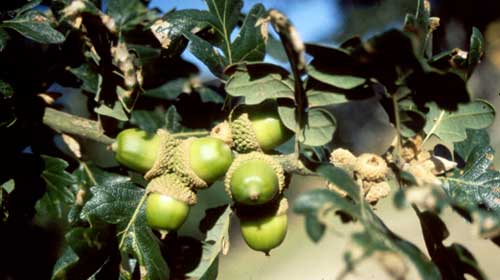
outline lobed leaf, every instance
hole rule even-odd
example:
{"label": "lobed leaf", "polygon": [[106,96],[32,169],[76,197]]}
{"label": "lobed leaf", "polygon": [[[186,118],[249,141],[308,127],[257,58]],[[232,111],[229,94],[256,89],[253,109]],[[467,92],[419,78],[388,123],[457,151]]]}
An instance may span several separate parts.
{"label": "lobed leaf", "polygon": [[218,77],[223,77],[223,70],[228,63],[226,57],[222,56],[217,49],[212,46],[209,42],[189,32],[183,32],[184,36],[190,41],[189,51],[208,67],[212,73]]}
{"label": "lobed leaf", "polygon": [[240,16],[240,11],[243,6],[243,0],[205,0],[209,11],[213,15],[208,21],[210,25],[214,28],[218,36],[222,38],[223,43],[220,46],[228,60],[229,64],[233,64],[232,52],[230,44],[230,37],[233,30],[235,28]]}
{"label": "lobed leaf", "polygon": [[446,142],[459,142],[466,139],[466,129],[469,128],[479,129],[488,127],[492,124],[495,117],[495,110],[493,106],[487,102],[482,100],[477,100],[470,103],[459,105],[457,111],[451,112],[439,109],[435,103],[429,104],[429,111],[427,114],[427,120],[424,129],[427,135],[434,135]]}
{"label": "lobed leaf", "polygon": [[125,234],[125,245],[128,252],[135,256],[139,263],[142,279],[151,280],[158,280],[169,279],[170,271],[161,253],[159,242],[147,224],[145,214],[145,206],[143,203],[137,218]]}
{"label": "lobed leaf", "polygon": [[311,108],[307,113],[307,122],[302,133],[299,136],[299,140],[306,145],[313,146],[320,146],[326,144],[331,141],[336,128],[336,120],[332,114],[325,109],[321,108]]}
{"label": "lobed leaf", "polygon": [[258,104],[267,99],[288,98],[293,100],[294,94],[294,87],[293,80],[289,76],[288,71],[278,66],[266,63],[244,63],[231,66],[225,72],[230,75],[225,87],[228,94],[235,97],[245,97],[245,104],[250,105]]}
{"label": "lobed leaf", "polygon": [[452,198],[454,202],[466,208],[472,207],[483,207],[500,215],[500,192],[497,191],[500,184],[500,172],[496,170],[490,169],[493,163],[494,151],[490,146],[482,147],[477,145],[466,159],[467,163],[462,173],[458,173],[451,177],[445,179],[445,183],[443,186],[448,196]]}
{"label": "lobed leaf", "polygon": [[255,4],[248,13],[242,25],[239,33],[231,45],[232,53],[232,62],[234,63],[244,61],[263,61],[266,51],[265,41],[260,31],[256,26],[257,20],[262,17],[263,17],[266,11],[264,6],[261,4]]}
{"label": "lobed leaf", "polygon": [[106,185],[99,185],[91,188],[92,197],[84,206],[81,213],[81,219],[87,219],[94,217],[111,224],[116,224],[128,221],[132,215],[138,203],[144,194],[144,190],[138,187],[129,181],[116,183],[110,182]]}
{"label": "lobed leaf", "polygon": [[307,66],[307,71],[310,76],[317,80],[340,89],[352,89],[362,85],[367,82],[366,77],[359,73],[358,65],[354,58],[350,56],[350,54],[344,50],[325,46],[310,44],[306,44],[306,51],[314,57],[313,61]]}
{"label": "lobed leaf", "polygon": [[125,30],[132,29],[132,27],[140,22],[143,16],[149,12],[145,5],[139,0],[109,0],[106,2],[107,6],[107,12],[114,20],[119,30]]}
{"label": "lobed leaf", "polygon": [[443,241],[450,235],[447,228],[443,221],[434,213],[426,211],[427,212],[417,212],[422,229],[426,246],[432,259],[440,269],[440,272],[444,279],[466,279],[465,274],[473,275],[477,280],[487,279],[479,267],[478,263],[469,251],[463,246],[454,242],[449,246],[444,245]]}
{"label": "lobed leaf", "polygon": [[45,168],[41,175],[42,179],[45,181],[47,188],[46,192],[42,198],[37,202],[36,207],[38,213],[45,213],[55,218],[62,218],[63,214],[69,206],[75,202],[75,195],[71,192],[70,187],[75,181],[75,178],[69,173],[66,170],[68,163],[61,159],[53,157],[42,155],[42,158],[45,164]]}
{"label": "lobed leaf", "polygon": [[124,247],[126,251],[134,255],[138,260],[144,279],[159,280],[164,279],[168,279],[169,271],[165,261],[162,257],[158,241],[147,224],[144,210],[145,204],[140,204],[145,194],[144,189],[138,187],[130,182],[109,183],[107,185],[91,187],[92,197],[85,205],[82,210],[81,215],[82,219],[97,218],[108,223],[114,224],[118,224],[118,228],[122,230]]}
{"label": "lobed leaf", "polygon": [[[417,269],[422,279],[441,279],[439,271],[435,265],[413,244],[399,237],[389,229],[385,225],[365,203],[355,203],[341,196],[337,193],[326,189],[315,189],[302,194],[299,196],[294,204],[294,211],[301,214],[304,214],[306,219],[313,219],[313,221],[306,221],[307,231],[313,240],[319,239],[321,233],[318,229],[318,225],[326,217],[320,217],[325,211],[332,210],[340,210],[360,221],[363,226],[363,231],[354,234],[352,239],[363,241],[361,245],[365,256],[370,255],[376,251],[382,251],[393,250],[407,257]],[[323,172],[333,179],[335,174],[328,171],[334,171],[333,167],[320,166]],[[346,190],[350,190],[349,184],[354,184],[350,178],[347,178],[349,182],[338,181],[340,187]]]}
{"label": "lobed leaf", "polygon": [[117,100],[114,103],[113,107],[109,107],[108,105],[104,104],[100,104],[98,107],[94,108],[94,112],[98,114],[114,118],[115,119],[122,121],[127,121],[128,117],[121,102]]}

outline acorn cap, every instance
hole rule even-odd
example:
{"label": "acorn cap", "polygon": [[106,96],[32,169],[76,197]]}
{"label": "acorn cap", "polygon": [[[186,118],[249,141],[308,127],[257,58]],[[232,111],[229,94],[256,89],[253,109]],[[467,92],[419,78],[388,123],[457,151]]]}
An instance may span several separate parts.
{"label": "acorn cap", "polygon": [[184,202],[189,205],[194,205],[197,201],[197,197],[195,193],[189,188],[174,174],[164,174],[164,175],[157,177],[150,181],[146,189],[147,193],[157,193],[169,196],[179,201]]}
{"label": "acorn cap", "polygon": [[387,197],[390,193],[391,189],[389,184],[385,181],[379,182],[373,182],[367,181],[363,182],[363,189],[365,200],[372,204],[377,202],[381,199]]}
{"label": "acorn cap", "polygon": [[356,163],[356,158],[349,150],[341,148],[336,148],[338,149],[333,150],[330,155],[330,162],[335,166],[346,170],[352,172]]}
{"label": "acorn cap", "polygon": [[375,154],[370,154],[366,153],[368,154],[363,154],[358,157],[355,164],[354,169],[358,177],[359,177],[363,180],[370,181],[379,181],[385,179],[388,172],[388,168],[387,164],[383,158]]}
{"label": "acorn cap", "polygon": [[233,209],[239,219],[248,220],[256,219],[260,219],[264,217],[285,215],[289,208],[289,204],[287,198],[281,195],[277,198],[265,204],[253,206],[238,204],[233,205]]}
{"label": "acorn cap", "polygon": [[225,122],[220,123],[214,127],[211,131],[210,136],[220,139],[225,143],[231,147],[233,143],[231,127],[228,121],[223,121]]}
{"label": "acorn cap", "polygon": [[174,137],[165,129],[158,129],[156,133],[160,139],[160,146],[157,157],[153,166],[143,177],[148,181],[167,172],[172,165],[172,162],[175,149],[180,142]]}
{"label": "acorn cap", "polygon": [[173,165],[174,173],[177,174],[184,184],[191,188],[195,188],[200,189],[208,187],[208,184],[195,173],[192,169],[190,163],[190,148],[191,144],[196,138],[191,137],[184,140],[176,147],[174,155]]}
{"label": "acorn cap", "polygon": [[242,113],[232,120],[230,124],[233,142],[233,147],[237,152],[242,153],[248,153],[254,151],[262,151],[252,124],[247,113]]}
{"label": "acorn cap", "polygon": [[239,154],[233,161],[226,174],[224,182],[225,184],[225,189],[228,195],[232,198],[231,187],[231,178],[234,172],[243,164],[248,161],[253,160],[261,160],[268,164],[274,171],[278,179],[278,187],[279,193],[282,193],[283,189],[285,186],[285,177],[284,170],[279,162],[274,159],[270,156],[260,152],[253,152],[246,154]]}

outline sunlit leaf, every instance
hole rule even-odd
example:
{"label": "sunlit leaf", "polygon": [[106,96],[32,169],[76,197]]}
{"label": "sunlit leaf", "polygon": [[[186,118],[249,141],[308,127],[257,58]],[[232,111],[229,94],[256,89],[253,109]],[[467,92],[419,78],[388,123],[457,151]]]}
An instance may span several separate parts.
{"label": "sunlit leaf", "polygon": [[104,104],[102,104],[98,107],[95,108],[94,111],[99,114],[117,119],[117,120],[126,121],[128,120],[128,117],[120,101],[116,100],[112,108]]}
{"label": "sunlit leaf", "polygon": [[454,112],[449,112],[444,110],[440,110],[436,105],[432,103],[428,106],[430,110],[427,115],[427,119],[424,131],[429,135],[434,135],[438,137],[442,140],[449,143],[462,141],[466,139],[466,129],[469,128],[478,129],[485,128],[491,125],[495,117],[495,110],[492,105],[485,101],[481,100],[476,100],[476,101],[458,106],[458,110]]}
{"label": "sunlit leaf", "polygon": [[225,71],[231,75],[225,86],[225,88],[229,95],[237,97],[245,97],[245,104],[250,105],[258,104],[267,99],[286,98],[293,98],[294,94],[294,87],[293,80],[289,76],[288,71],[278,66],[265,63],[246,63],[233,66]]}
{"label": "sunlit leaf", "polygon": [[314,108],[309,110],[307,114],[307,123],[304,129],[302,134],[299,135],[299,140],[303,143],[310,146],[320,146],[325,144],[331,141],[333,133],[335,132],[336,126],[336,121],[333,115],[326,110],[321,108]]}
{"label": "sunlit leaf", "polygon": [[231,45],[233,63],[243,61],[260,61],[264,59],[266,49],[265,48],[265,43],[259,28],[255,26],[258,19],[264,15],[266,10],[262,4],[255,4],[248,13],[244,21],[239,33]]}

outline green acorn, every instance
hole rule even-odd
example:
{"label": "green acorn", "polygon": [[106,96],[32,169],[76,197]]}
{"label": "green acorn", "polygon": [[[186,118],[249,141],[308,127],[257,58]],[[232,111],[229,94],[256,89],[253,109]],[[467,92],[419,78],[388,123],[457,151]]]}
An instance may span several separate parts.
{"label": "green acorn", "polygon": [[163,129],[158,129],[156,133],[156,137],[159,138],[160,143],[157,152],[156,160],[144,177],[146,180],[150,180],[167,172],[172,170],[175,148],[179,145],[180,141],[171,135],[167,130]]}
{"label": "green acorn", "polygon": [[161,145],[161,139],[156,135],[150,135],[145,131],[135,128],[130,128],[122,131],[118,134],[116,142],[112,144],[112,149],[115,153],[115,159],[121,164],[130,169],[143,173],[149,170],[154,164],[157,159],[157,153]]}
{"label": "green acorn", "polygon": [[226,174],[225,181],[225,187],[226,191],[231,198],[238,203],[248,205],[260,205],[269,202],[282,192],[285,184],[284,170],[281,165],[270,156],[259,152],[253,152],[246,154],[241,154],[236,158]]}
{"label": "green acorn", "polygon": [[260,151],[267,152],[271,151],[291,138],[293,134],[289,129],[284,126],[278,114],[276,104],[270,102],[266,102],[262,104],[251,106],[243,106],[235,111],[236,117],[230,122],[234,149],[241,153],[247,153],[253,151]]}
{"label": "green acorn", "polygon": [[288,221],[286,213],[288,209],[288,202],[286,198],[282,197],[279,201],[275,202],[268,206],[266,211],[258,211],[254,212],[247,209],[247,213],[237,212],[237,214],[240,219],[240,226],[242,235],[247,245],[254,250],[264,252],[267,256],[271,250],[279,246],[284,240],[286,236]]}
{"label": "green acorn", "polygon": [[195,193],[185,185],[182,182],[175,174],[165,174],[155,178],[148,184],[147,188],[148,196],[146,200],[146,205],[145,210],[147,223],[151,228],[159,230],[163,238],[168,231],[173,231],[178,229],[186,220],[191,206],[197,202],[197,198]]}
{"label": "green acorn", "polygon": [[194,188],[205,188],[212,183],[225,174],[233,160],[232,152],[229,146],[220,139],[209,136],[200,138],[190,138],[186,139],[179,144],[175,150],[173,164],[174,171],[182,180],[187,186]]}

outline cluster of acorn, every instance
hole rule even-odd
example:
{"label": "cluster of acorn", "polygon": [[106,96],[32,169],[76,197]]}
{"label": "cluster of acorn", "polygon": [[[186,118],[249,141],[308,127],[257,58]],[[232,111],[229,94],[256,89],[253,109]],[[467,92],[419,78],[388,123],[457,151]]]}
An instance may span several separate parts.
{"label": "cluster of acorn", "polygon": [[[391,190],[391,189],[387,181],[387,177],[389,169],[385,160],[381,157],[375,154],[367,153],[362,154],[357,157],[347,150],[342,148],[337,148],[330,155],[330,162],[335,166],[341,168],[345,171],[357,182],[366,201],[372,204],[376,204],[381,199],[388,196]],[[343,196],[347,196],[347,193],[334,184],[330,183],[326,186],[331,190],[336,192]]]}
{"label": "cluster of acorn", "polygon": [[248,107],[232,114],[232,119],[215,127],[210,136],[198,138],[177,139],[161,128],[155,135],[150,136],[144,131],[137,129],[127,129],[119,133],[117,140],[113,145],[117,161],[130,169],[144,173],[145,179],[149,181],[146,191],[148,195],[146,202],[146,216],[149,226],[159,231],[163,236],[169,231],[176,231],[188,217],[190,206],[197,202],[196,191],[207,187],[224,175],[225,190],[234,202],[233,208],[240,220],[241,232],[246,243],[253,249],[267,253],[282,243],[287,231],[287,212],[288,204],[282,193],[285,186],[285,175],[282,166],[266,153],[288,140],[293,135],[281,122],[275,106],[261,105]]}

